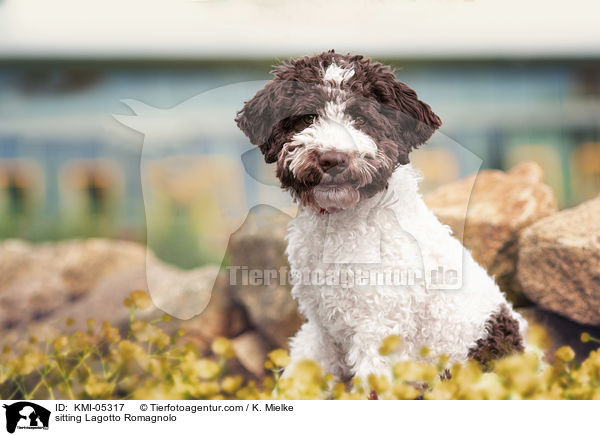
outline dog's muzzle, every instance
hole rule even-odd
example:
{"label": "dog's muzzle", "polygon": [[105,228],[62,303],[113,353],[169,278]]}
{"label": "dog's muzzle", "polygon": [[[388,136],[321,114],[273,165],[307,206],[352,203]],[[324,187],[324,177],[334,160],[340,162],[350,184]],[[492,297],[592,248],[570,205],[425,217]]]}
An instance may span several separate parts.
{"label": "dog's muzzle", "polygon": [[326,173],[334,176],[343,172],[348,168],[350,158],[346,153],[335,151],[326,151],[319,156],[318,163],[321,169]]}

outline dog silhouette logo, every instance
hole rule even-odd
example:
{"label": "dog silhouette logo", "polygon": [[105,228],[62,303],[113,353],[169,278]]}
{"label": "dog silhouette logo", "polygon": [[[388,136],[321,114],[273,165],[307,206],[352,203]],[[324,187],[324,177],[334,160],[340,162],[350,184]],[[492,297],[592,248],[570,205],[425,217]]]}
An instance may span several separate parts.
{"label": "dog silhouette logo", "polygon": [[31,402],[22,401],[7,405],[2,405],[6,410],[6,428],[9,433],[14,433],[16,429],[48,429],[50,416],[51,412],[43,407]]}

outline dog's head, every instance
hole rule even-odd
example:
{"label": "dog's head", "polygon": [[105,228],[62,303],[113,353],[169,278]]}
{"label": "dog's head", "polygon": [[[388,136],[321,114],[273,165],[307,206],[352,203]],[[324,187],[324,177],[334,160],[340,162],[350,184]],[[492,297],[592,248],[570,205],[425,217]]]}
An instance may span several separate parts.
{"label": "dog's head", "polygon": [[332,51],[315,56],[290,60],[272,70],[275,78],[246,103],[236,118],[237,125],[262,152],[267,163],[277,162],[277,174],[283,188],[288,189],[300,203],[319,212],[331,212],[352,207],[362,199],[370,197],[386,188],[388,180],[396,166],[409,163],[408,156],[411,150],[426,142],[441,123],[439,117],[406,85],[396,80],[391,68],[363,57],[337,54]]}

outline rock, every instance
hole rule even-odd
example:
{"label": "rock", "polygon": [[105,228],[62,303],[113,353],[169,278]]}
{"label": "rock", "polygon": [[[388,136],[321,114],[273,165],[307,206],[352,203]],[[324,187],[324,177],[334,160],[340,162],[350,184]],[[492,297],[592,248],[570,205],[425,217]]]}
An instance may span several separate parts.
{"label": "rock", "polygon": [[529,225],[557,211],[556,200],[550,187],[543,183],[543,170],[535,163],[530,162],[517,165],[506,173],[496,170],[485,170],[461,180],[442,186],[425,197],[426,203],[442,222],[450,226],[455,235],[472,253],[474,258],[492,274],[501,288],[515,305],[522,305],[527,303],[522,293],[519,282],[516,278],[516,265],[518,254],[518,241],[521,231]]}
{"label": "rock", "polygon": [[[161,309],[168,308],[171,312],[182,313],[186,319],[192,311],[202,308],[201,314],[186,320],[174,318],[172,322],[162,327],[172,335],[181,327],[187,332],[187,337],[206,349],[215,336],[236,336],[247,328],[245,312],[231,303],[227,291],[227,276],[219,271],[218,266],[207,266],[185,271],[163,263],[142,245],[131,242],[94,239],[41,244],[37,245],[15,240],[0,243],[0,267],[4,273],[0,282],[0,337],[2,342],[12,342],[24,336],[27,331],[35,331],[41,340],[44,335],[62,329],[66,318],[72,318],[75,322],[74,328],[85,328],[87,319],[94,318],[98,324],[105,320],[125,330],[129,317],[129,311],[122,303],[132,290],[147,290],[147,269],[153,270],[154,284],[152,295],[154,307],[138,312],[138,318],[148,320],[160,318],[164,313]],[[218,274],[218,278],[213,287],[214,279]]]}
{"label": "rock", "polygon": [[[43,322],[58,325],[64,318],[74,318],[76,328],[84,327],[88,318],[94,318],[97,322],[108,321],[124,330],[128,324],[129,309],[123,305],[123,301],[133,289],[147,290],[145,266],[140,266],[105,278],[85,297],[55,313]],[[232,307],[227,297],[224,276],[220,276],[214,288],[196,289],[209,301],[204,310],[197,316],[187,319],[178,319],[174,316],[170,323],[160,325],[169,334],[174,334],[179,328],[184,329],[187,338],[192,340],[203,349],[207,349],[213,339],[218,336],[232,336],[238,334],[247,327],[247,323],[239,309]],[[171,296],[171,304],[184,306],[189,297],[189,286],[177,287],[183,281],[175,279],[169,289]],[[201,285],[203,276],[211,280],[218,271],[217,266],[206,266],[191,270]],[[138,311],[136,318],[149,321],[159,318],[165,313],[154,304],[150,309]],[[173,269],[169,271],[168,277],[173,277],[177,270]],[[182,275],[184,279],[190,271],[184,271]],[[152,262],[161,262],[154,259]]]}
{"label": "rock", "polygon": [[0,244],[0,265],[2,265],[0,287],[0,328],[6,328],[43,319],[52,313],[71,304],[88,293],[103,278],[138,265],[143,265],[146,257],[146,250],[144,246],[136,243],[123,241],[112,241],[100,239],[64,241],[57,243],[32,244],[17,240],[10,240]]}
{"label": "rock", "polygon": [[[230,278],[229,289],[231,298],[246,310],[251,324],[278,347],[287,347],[289,338],[297,331],[302,321],[295,302],[291,297],[288,279],[281,283],[282,272],[287,276],[289,269],[285,252],[286,244],[285,237],[290,217],[276,209],[268,206],[257,206],[250,211],[247,218],[238,231],[231,235],[226,256],[226,269]],[[265,270],[277,275],[274,280],[264,280]],[[253,285],[250,277],[253,271],[261,276]]]}
{"label": "rock", "polygon": [[249,331],[237,337],[232,340],[233,347],[236,354],[237,358],[243,367],[254,376],[259,378],[264,375],[265,371],[264,364],[266,360],[267,354],[270,348],[261,335],[253,331]]}
{"label": "rock", "polygon": [[123,241],[113,241],[102,239],[89,239],[65,241],[54,243],[33,244],[22,240],[8,240],[0,243],[0,293],[13,283],[17,283],[22,279],[29,280],[34,276],[44,276],[49,273],[48,269],[54,270],[62,286],[76,293],[78,289],[88,289],[104,274],[121,269],[135,263],[144,261],[146,251],[144,246],[133,242]]}
{"label": "rock", "polygon": [[[249,323],[245,312],[238,304],[233,304],[229,297],[227,290],[227,276],[221,272],[218,277],[212,291],[208,288],[203,291],[209,294],[210,301],[203,311],[198,315],[186,320],[179,320],[174,318],[172,322],[163,328],[168,332],[174,332],[180,328],[184,329],[187,338],[194,338],[196,342],[207,346],[211,343],[213,339],[219,336],[232,337],[236,336],[248,329]],[[210,275],[214,274],[217,267],[213,266],[205,266],[196,270],[203,270]],[[173,301],[177,301],[176,297]]]}
{"label": "rock", "polygon": [[559,314],[579,323],[600,326],[600,196],[574,208],[561,211],[557,214],[543,219],[526,229],[521,236],[518,269],[518,277],[526,296],[541,307]]}

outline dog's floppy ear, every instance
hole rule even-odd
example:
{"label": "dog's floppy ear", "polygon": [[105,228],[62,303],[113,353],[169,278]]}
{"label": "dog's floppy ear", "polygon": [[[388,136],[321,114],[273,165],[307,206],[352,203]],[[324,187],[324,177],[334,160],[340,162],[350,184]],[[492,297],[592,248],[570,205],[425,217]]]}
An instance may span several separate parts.
{"label": "dog's floppy ear", "polygon": [[393,88],[395,100],[399,106],[401,111],[410,117],[414,123],[413,125],[414,129],[405,130],[406,138],[409,146],[415,148],[426,142],[431,136],[442,124],[441,119],[434,113],[429,105],[419,100],[415,91],[401,82],[395,81]]}
{"label": "dog's floppy ear", "polygon": [[244,104],[244,106],[237,114],[235,120],[239,128],[249,139],[252,144],[259,146],[265,157],[265,162],[270,163],[275,162],[277,158],[278,150],[274,149],[276,145],[273,141],[269,141],[274,126],[280,121],[280,95],[282,91],[282,81],[273,80],[267,83],[263,89],[259,90],[255,96]]}
{"label": "dog's floppy ear", "polygon": [[373,91],[382,105],[382,111],[397,127],[395,136],[400,139],[404,147],[399,150],[398,161],[401,165],[409,162],[408,155],[411,151],[426,142],[441,125],[442,121],[432,110],[429,105],[419,100],[415,91],[403,83],[399,82],[391,71],[387,71],[374,84]]}

